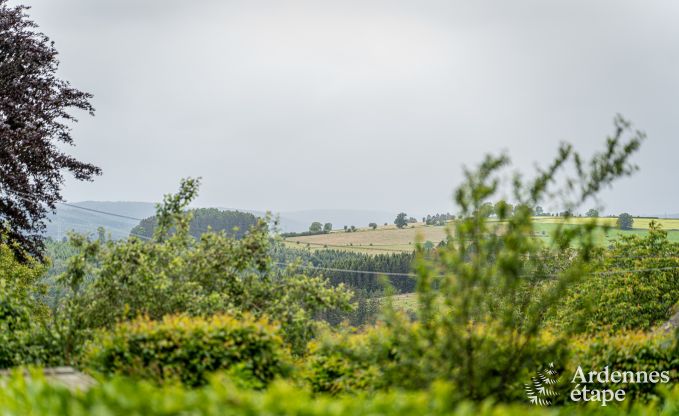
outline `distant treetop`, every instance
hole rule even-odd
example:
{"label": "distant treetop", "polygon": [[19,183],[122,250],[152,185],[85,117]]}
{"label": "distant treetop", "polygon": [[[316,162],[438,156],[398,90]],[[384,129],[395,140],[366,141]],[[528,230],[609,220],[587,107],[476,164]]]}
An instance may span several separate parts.
{"label": "distant treetop", "polygon": [[[193,237],[198,238],[209,229],[216,232],[224,231],[230,237],[240,238],[257,222],[257,218],[254,214],[237,211],[221,210],[214,208],[201,208],[190,210],[192,217],[190,225],[190,233]],[[132,229],[131,235],[141,236],[151,238],[157,225],[157,220],[156,216],[152,216],[141,221],[139,225]]]}

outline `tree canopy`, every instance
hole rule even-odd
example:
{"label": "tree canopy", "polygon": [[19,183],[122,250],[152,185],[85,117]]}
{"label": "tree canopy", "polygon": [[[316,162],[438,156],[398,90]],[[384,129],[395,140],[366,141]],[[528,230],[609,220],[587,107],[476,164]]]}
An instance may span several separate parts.
{"label": "tree canopy", "polygon": [[6,0],[0,0],[0,141],[0,209],[1,237],[23,260],[29,255],[42,257],[43,244],[41,234],[45,227],[45,217],[62,198],[60,191],[64,180],[63,171],[69,171],[77,180],[91,180],[93,176],[100,174],[100,169],[93,165],[79,161],[63,151],[59,144],[74,145],[69,123],[77,121],[71,110],[83,110],[92,115],[94,110],[89,101],[92,95],[74,88],[66,81],[57,76],[58,65],[57,52],[49,38],[36,30],[37,25],[27,17],[25,6],[8,7]]}
{"label": "tree canopy", "polygon": [[[248,230],[257,223],[257,218],[254,214],[237,211],[226,211],[213,208],[190,209],[191,218],[189,234],[198,239],[209,230],[216,232],[225,232],[228,236],[236,238],[242,238]],[[156,230],[158,221],[156,215],[143,220],[131,231],[131,235],[142,237],[151,238]]]}

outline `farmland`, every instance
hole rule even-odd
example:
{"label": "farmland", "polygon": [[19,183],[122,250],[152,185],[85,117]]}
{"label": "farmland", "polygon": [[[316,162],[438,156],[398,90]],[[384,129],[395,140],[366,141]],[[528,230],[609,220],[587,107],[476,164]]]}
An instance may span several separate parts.
{"label": "farmland", "polygon": [[[360,228],[353,232],[347,232],[340,230],[329,233],[309,236],[291,237],[285,240],[290,247],[307,247],[311,249],[339,249],[370,253],[408,251],[413,250],[413,244],[418,238],[422,241],[430,241],[435,244],[445,239],[446,235],[445,226],[428,226],[422,223],[415,223],[401,230],[393,225],[381,226],[374,230],[367,228]],[[679,219],[635,218],[632,230],[623,230],[615,229],[616,218],[608,217],[599,219],[600,223],[612,227],[606,234],[602,230],[599,234],[600,244],[606,244],[619,236],[628,235],[644,236],[648,234],[648,225],[652,220],[661,225],[668,233],[668,240],[679,243]],[[569,227],[575,227],[592,219],[585,217],[576,217],[566,220],[561,217],[534,217],[535,231],[535,237],[545,240],[555,228],[564,223]]]}

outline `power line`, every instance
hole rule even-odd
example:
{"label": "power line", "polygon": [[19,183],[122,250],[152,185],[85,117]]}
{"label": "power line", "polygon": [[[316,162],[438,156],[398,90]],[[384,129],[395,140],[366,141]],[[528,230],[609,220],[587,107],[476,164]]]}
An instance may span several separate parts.
{"label": "power line", "polygon": [[[325,271],[329,271],[362,274],[379,275],[403,277],[416,277],[417,275],[413,273],[384,272],[350,269],[345,269],[322,267],[311,265],[300,265],[295,267],[301,268]],[[595,272],[590,274],[595,275],[603,275],[601,276],[629,273],[637,273],[653,271],[663,271],[679,269],[679,266],[669,266],[669,267],[634,269],[617,270],[606,272]],[[294,265],[291,263],[275,262],[275,264],[288,267]],[[547,277],[558,277],[557,273],[552,275],[548,275]],[[437,276],[441,278],[445,276]]]}
{"label": "power line", "polygon": [[284,239],[283,241],[291,244],[300,245],[308,245],[321,246],[324,248],[339,248],[344,249],[365,250],[371,250],[389,252],[393,253],[396,252],[401,252],[414,251],[414,248],[409,250],[409,249],[404,247],[403,249],[398,248],[390,249],[381,247],[369,246],[361,246],[363,245],[356,246],[338,245],[310,242],[299,241],[293,240]]}
{"label": "power line", "polygon": [[109,212],[90,208],[83,207],[76,205],[64,202],[56,202],[58,204],[78,209],[85,211],[92,212],[105,215],[126,219],[137,221],[141,221],[144,219],[113,213]]}
{"label": "power line", "polygon": [[[153,240],[150,237],[135,233],[122,228],[110,226],[108,225],[104,226],[100,224],[91,223],[86,224],[91,226],[98,225],[102,227],[108,231],[116,231],[124,235],[134,236],[147,241]],[[84,225],[74,222],[64,221],[61,219],[55,222],[55,223],[60,225],[66,223],[64,224],[69,224],[73,226]],[[72,230],[77,232],[73,227]]]}
{"label": "power line", "polygon": [[[404,277],[408,277],[412,278],[417,276],[412,273],[385,272],[373,271],[360,270],[348,269],[344,269],[325,267],[321,267],[310,265],[299,265],[295,267],[310,269],[328,271],[350,273],[362,274],[379,275],[389,276]],[[280,262],[275,262],[275,264],[288,267],[293,265],[291,264]]]}
{"label": "power line", "polygon": [[[137,221],[141,221],[144,219],[110,212],[101,210],[84,207],[69,203],[65,201],[57,201],[54,203],[85,211],[92,212],[115,217]],[[14,192],[18,198],[28,202],[34,203],[35,201],[27,197],[31,195],[21,192]]]}

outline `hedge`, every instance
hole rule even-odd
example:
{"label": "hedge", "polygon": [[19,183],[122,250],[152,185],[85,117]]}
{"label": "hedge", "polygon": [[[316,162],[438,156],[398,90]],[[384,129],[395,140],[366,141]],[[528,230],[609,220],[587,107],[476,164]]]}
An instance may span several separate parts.
{"label": "hedge", "polygon": [[160,321],[152,321],[146,318],[119,324],[109,332],[101,332],[90,344],[85,354],[84,365],[95,372],[108,376],[117,375],[147,379],[160,383],[180,381],[190,387],[204,384],[209,373],[219,370],[231,370],[255,383],[253,387],[261,387],[276,376],[285,372],[287,355],[277,329],[266,321],[246,315],[238,318],[227,315],[216,315],[207,318],[180,316],[169,316]]}
{"label": "hedge", "polygon": [[392,391],[376,393],[372,395],[343,395],[334,397],[322,394],[314,395],[289,383],[275,380],[265,391],[242,390],[230,384],[224,378],[213,377],[207,386],[191,389],[176,384],[159,386],[145,381],[137,382],[126,379],[116,378],[96,386],[85,392],[72,392],[62,387],[47,384],[38,376],[26,382],[23,375],[17,373],[7,381],[0,391],[0,415],[64,415],[69,416],[100,415],[160,416],[173,415],[256,415],[355,416],[359,415],[506,416],[516,416],[653,415],[670,416],[679,413],[679,387],[667,392],[663,400],[645,404],[628,402],[625,406],[574,405],[562,407],[543,407],[518,404],[508,405],[490,403],[454,403],[450,400],[451,390],[445,384],[435,384],[429,391],[407,392]]}

